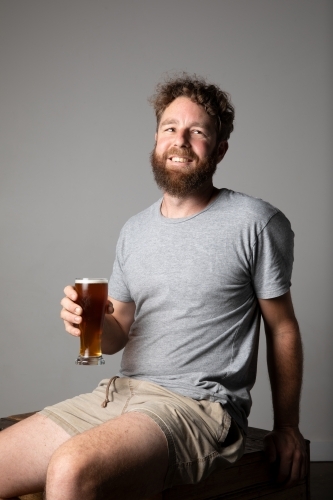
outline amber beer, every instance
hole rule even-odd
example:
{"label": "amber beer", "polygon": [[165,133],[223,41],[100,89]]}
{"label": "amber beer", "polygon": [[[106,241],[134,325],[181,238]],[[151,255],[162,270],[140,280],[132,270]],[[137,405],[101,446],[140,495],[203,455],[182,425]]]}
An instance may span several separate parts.
{"label": "amber beer", "polygon": [[84,278],[75,280],[75,288],[78,294],[77,302],[82,308],[82,321],[79,327],[81,333],[80,338],[80,353],[75,364],[86,365],[101,365],[105,363],[101,350],[101,339],[104,317],[108,294],[108,279],[96,279]]}

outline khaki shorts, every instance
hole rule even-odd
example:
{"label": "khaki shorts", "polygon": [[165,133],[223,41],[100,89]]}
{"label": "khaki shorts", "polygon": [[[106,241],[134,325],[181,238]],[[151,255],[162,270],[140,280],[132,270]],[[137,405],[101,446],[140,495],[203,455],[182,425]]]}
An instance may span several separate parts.
{"label": "khaki shorts", "polygon": [[[219,403],[203,400],[197,401],[170,391],[158,385],[148,382],[124,377],[120,378],[114,377],[108,387],[109,380],[102,380],[96,389],[91,393],[81,395],[44,409],[40,412],[47,416],[73,436],[88,430],[122,414],[130,412],[140,412],[146,414],[156,422],[165,434],[168,443],[169,457],[169,466],[164,487],[166,489],[178,484],[196,483],[203,479],[216,469],[224,467],[234,462],[241,457],[244,451],[244,437],[237,425]],[[106,396],[106,391],[109,401],[106,407],[101,406]]]}

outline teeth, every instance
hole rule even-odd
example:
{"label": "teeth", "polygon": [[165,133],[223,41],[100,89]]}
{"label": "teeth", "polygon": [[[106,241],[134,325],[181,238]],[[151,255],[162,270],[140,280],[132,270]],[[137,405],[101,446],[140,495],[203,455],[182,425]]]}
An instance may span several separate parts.
{"label": "teeth", "polygon": [[184,163],[190,161],[186,158],[176,157],[172,157],[171,160],[175,162],[179,162]]}

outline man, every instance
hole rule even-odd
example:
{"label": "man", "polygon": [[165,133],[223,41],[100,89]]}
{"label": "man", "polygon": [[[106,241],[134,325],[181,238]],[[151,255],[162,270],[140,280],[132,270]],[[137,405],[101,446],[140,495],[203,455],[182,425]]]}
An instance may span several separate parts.
{"label": "man", "polygon": [[[163,198],[127,222],[122,231],[117,246],[117,254],[109,286],[109,306],[103,330],[103,353],[112,354],[125,347],[119,376],[102,382],[94,392],[55,405],[0,434],[0,446],[7,451],[0,459],[0,497],[5,498],[46,488],[47,499],[144,499],[173,485],[200,481],[214,470],[238,459],[242,454],[251,402],[250,392],[255,380],[260,316],[264,319],[267,342],[267,357],[273,397],[274,429],[267,439],[267,448],[270,460],[278,465],[278,481],[292,484],[305,474],[306,458],[304,440],[298,429],[302,363],[301,339],[289,292],[292,263],[293,235],[288,221],[280,211],[261,200],[213,186],[212,178],[217,165],[227,152],[229,136],[233,129],[234,109],[227,94],[199,78],[185,75],[160,84],[152,100],[157,117],[156,142],[151,161],[156,182],[163,191]],[[66,287],[61,313],[67,332],[78,337],[82,311],[76,303],[77,295],[73,287]]]}

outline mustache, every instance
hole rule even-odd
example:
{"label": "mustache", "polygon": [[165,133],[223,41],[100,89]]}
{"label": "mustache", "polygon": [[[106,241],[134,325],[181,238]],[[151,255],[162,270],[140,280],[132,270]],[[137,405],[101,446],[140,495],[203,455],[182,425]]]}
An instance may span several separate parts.
{"label": "mustache", "polygon": [[199,161],[199,158],[193,150],[189,148],[178,148],[174,146],[174,147],[169,148],[168,152],[163,153],[163,159],[165,160],[169,158],[171,157],[169,156],[176,156],[198,161]]}

